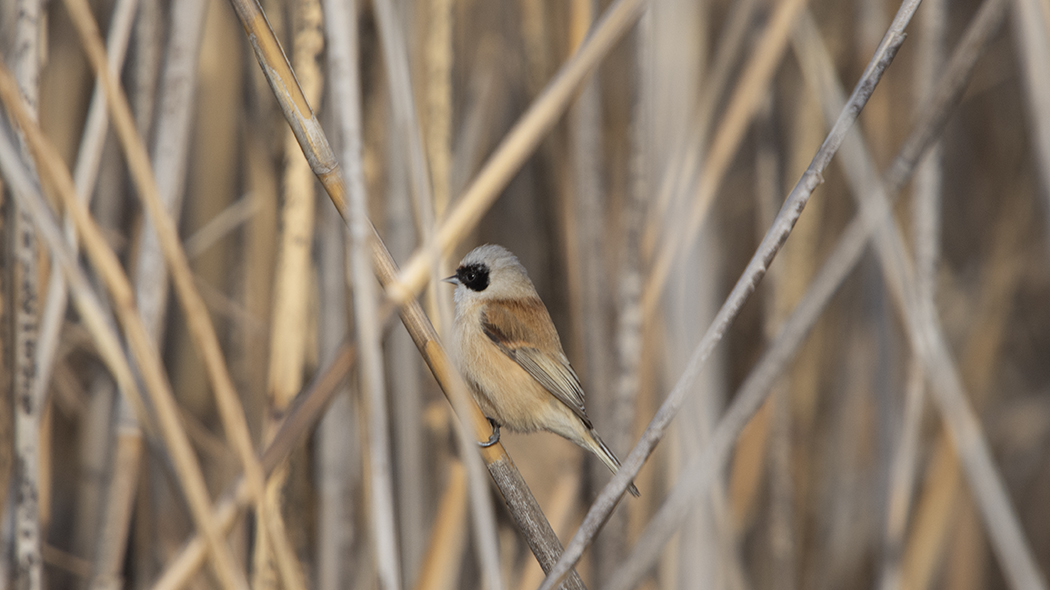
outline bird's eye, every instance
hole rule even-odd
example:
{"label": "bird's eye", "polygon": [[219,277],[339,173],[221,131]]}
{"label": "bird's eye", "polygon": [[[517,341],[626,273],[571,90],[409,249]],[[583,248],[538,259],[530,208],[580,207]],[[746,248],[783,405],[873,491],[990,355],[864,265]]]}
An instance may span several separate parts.
{"label": "bird's eye", "polygon": [[485,290],[489,284],[489,271],[487,266],[479,264],[473,264],[468,266],[462,267],[458,270],[457,274],[462,284],[473,291],[480,292]]}

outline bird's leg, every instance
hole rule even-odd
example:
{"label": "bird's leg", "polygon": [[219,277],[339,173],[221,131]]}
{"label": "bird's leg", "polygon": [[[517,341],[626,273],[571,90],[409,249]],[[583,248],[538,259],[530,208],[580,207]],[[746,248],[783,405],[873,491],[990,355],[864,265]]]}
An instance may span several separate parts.
{"label": "bird's leg", "polygon": [[490,418],[487,418],[492,428],[492,433],[486,442],[478,442],[478,445],[483,448],[488,448],[499,442],[500,436],[500,425],[494,420]]}

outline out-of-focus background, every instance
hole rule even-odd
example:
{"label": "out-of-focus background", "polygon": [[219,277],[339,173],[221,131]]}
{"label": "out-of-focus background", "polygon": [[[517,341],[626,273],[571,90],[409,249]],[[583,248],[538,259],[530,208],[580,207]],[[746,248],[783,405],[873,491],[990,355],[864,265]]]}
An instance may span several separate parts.
{"label": "out-of-focus background", "polygon": [[[907,30],[908,38],[858,120],[865,149],[835,156],[779,257],[690,387],[686,404],[636,480],[642,497],[624,499],[577,568],[589,588],[1008,588],[1005,561],[1034,563],[1045,585],[1050,563],[1050,3],[1043,0],[925,0]],[[635,27],[610,51],[474,231],[461,238],[444,271],[476,244],[498,242],[518,254],[546,303],[587,393],[587,411],[611,448],[623,459],[681,375],[709,323],[823,140],[838,106],[823,79],[851,91],[899,6],[882,0],[652,0]],[[230,5],[222,0],[92,0],[91,6],[112,53],[126,34],[126,57],[118,72],[212,321],[257,450],[266,447],[294,397],[355,332],[341,220],[307,167]],[[63,286],[49,247],[18,212],[4,174],[0,268],[0,477],[3,583],[19,588],[148,588],[170,569],[194,529],[180,474],[160,438],[135,420],[77,307],[50,302]],[[401,38],[383,38],[372,2],[350,6],[357,19],[365,181],[371,218],[394,257],[401,264],[452,208],[493,150],[584,39],[609,2],[589,0],[392,0]],[[64,1],[6,0],[0,4],[0,50],[137,291],[137,309],[154,339],[213,502],[229,489],[242,470],[220,420],[211,385],[114,135],[87,141],[94,79]],[[880,257],[869,247],[830,301],[710,485],[636,576],[620,568],[639,554],[638,542],[786,320],[870,193],[912,131],[951,55],[983,4],[1000,16],[937,145],[893,204],[921,305],[931,304],[997,472],[992,481],[960,463],[941,416],[961,400],[939,395],[910,343],[907,323]],[[376,544],[367,399],[353,370],[322,421],[279,468],[269,489],[282,508],[283,545],[267,542],[252,510],[237,521],[229,537],[232,557],[254,588],[377,588],[378,563],[389,554]],[[390,318],[382,332],[397,568],[403,588],[481,588],[480,564],[451,409],[398,320]],[[502,441],[564,544],[610,475],[596,459],[555,435],[504,433]],[[323,128],[338,136],[328,58],[331,39],[356,25],[332,26],[325,0],[261,1]],[[538,586],[542,573],[492,487],[503,587],[526,590]],[[439,284],[420,298],[440,333],[446,331],[451,286]],[[414,119],[403,116],[407,90],[396,82],[385,40],[407,54]],[[1003,483],[1006,517],[985,518],[973,490]],[[1021,553],[1004,554],[988,526],[1020,523]],[[110,294],[83,255],[79,260],[105,310]],[[220,587],[207,565],[189,577],[186,588]],[[424,155],[429,191],[420,191],[413,149]],[[49,312],[56,337],[43,338]]]}

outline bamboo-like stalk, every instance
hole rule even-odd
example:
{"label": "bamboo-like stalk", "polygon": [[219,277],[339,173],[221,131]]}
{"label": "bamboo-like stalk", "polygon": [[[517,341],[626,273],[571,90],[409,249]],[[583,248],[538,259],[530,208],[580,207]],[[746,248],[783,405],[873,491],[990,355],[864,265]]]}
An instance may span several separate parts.
{"label": "bamboo-like stalk", "polygon": [[[12,404],[0,404],[0,491],[0,498],[6,506],[9,494],[8,492],[14,479],[14,435],[13,416],[14,408]],[[9,192],[5,181],[3,195],[0,199],[0,245],[0,264],[5,268],[11,267],[13,257],[12,249],[5,245],[10,244],[14,224],[13,217],[15,213],[13,199],[6,196]],[[0,305],[0,370],[6,375],[13,374],[12,352],[14,331],[13,326],[13,308],[7,303]],[[9,580],[13,565],[12,540],[0,538],[0,576]],[[10,293],[14,277],[6,273],[0,273],[0,292]],[[0,395],[5,399],[10,399],[13,378],[0,379]],[[12,147],[11,154],[15,153]]]}
{"label": "bamboo-like stalk", "polygon": [[[593,539],[630,481],[638,472],[642,464],[662,438],[669,424],[683,404],[689,386],[695,381],[706,360],[762,277],[794,225],[821,178],[821,174],[844,139],[849,129],[903,42],[903,31],[918,5],[917,1],[905,1],[856,86],[848,104],[841,112],[824,143],[795,187],[743,273],[693,353],[685,371],[618,472],[605,487],[590,509],[586,518],[554,569],[550,572],[541,589],[550,590],[579,558],[583,550]],[[685,480],[695,479],[695,474],[689,474]]]}
{"label": "bamboo-like stalk", "polygon": [[[43,583],[41,548],[42,541],[40,495],[42,459],[40,452],[43,405],[42,388],[38,387],[38,359],[34,351],[41,345],[40,338],[39,300],[42,290],[39,280],[37,237],[28,214],[16,205],[13,220],[13,289],[13,356],[11,398],[14,408],[15,493],[14,498],[14,585],[21,590],[39,590]],[[18,0],[17,19],[14,44],[11,58],[18,87],[31,117],[37,120],[41,58],[41,30],[42,4],[41,0]]]}
{"label": "bamboo-like stalk", "polygon": [[[263,320],[262,334],[269,334],[269,318],[272,312],[272,295],[277,229],[278,201],[278,181],[270,153],[271,148],[265,144],[265,133],[257,128],[244,130],[243,143],[245,184],[255,213],[246,228],[243,282],[243,307],[249,315]],[[240,336],[244,359],[243,377],[246,391],[256,392],[251,403],[246,404],[253,421],[258,424],[265,414],[265,391],[267,386],[269,350],[268,338],[247,332]],[[257,94],[268,98],[268,87],[252,89]],[[254,66],[249,61],[246,66]]]}
{"label": "bamboo-like stalk", "polygon": [[451,199],[451,177],[452,159],[451,154],[453,102],[452,72],[454,59],[453,48],[453,0],[434,0],[428,8],[429,24],[427,34],[426,69],[427,75],[426,150],[432,184],[435,218],[441,220],[449,207]]}
{"label": "bamboo-like stalk", "polygon": [[[434,0],[426,7],[427,20],[426,41],[418,46],[424,49],[426,108],[424,112],[426,159],[429,170],[433,197],[434,222],[444,218],[451,205],[453,169],[452,143],[454,104],[454,88],[453,69],[455,63],[454,32],[456,21],[454,0]],[[476,546],[485,578],[490,580],[489,585],[501,583],[499,567],[496,525],[490,496],[481,465],[472,452],[467,451],[471,456],[466,472],[472,497],[477,498],[470,506],[478,542]],[[437,318],[436,330],[440,334],[448,335],[452,320],[452,290],[432,279],[428,296],[431,318]],[[402,538],[406,551],[404,564],[408,571],[415,571],[422,564],[424,535],[403,534]],[[422,478],[409,476],[407,482],[418,482],[410,489],[400,486],[401,508],[403,515],[412,507],[418,515],[424,514],[421,488]],[[451,274],[451,261],[443,257],[432,269],[432,278],[439,280]],[[406,458],[411,454],[418,461],[424,449],[410,450],[406,444],[402,451]],[[402,337],[401,350],[405,356],[414,355]],[[417,408],[420,403],[418,386],[409,391],[416,394]],[[424,235],[425,239],[433,234],[435,227],[431,226]],[[468,441],[470,436],[461,436],[460,441]],[[401,472],[414,465],[410,462]],[[403,518],[402,523],[411,522]]]}
{"label": "bamboo-like stalk", "polygon": [[164,17],[159,0],[138,0],[138,8],[135,12],[133,46],[130,50],[135,59],[132,65],[134,84],[130,91],[140,134],[145,137],[152,127],[157,95],[157,81],[160,74],[164,51],[163,44],[162,25]]}
{"label": "bamboo-like stalk", "polygon": [[[290,67],[258,6],[245,0],[231,0],[252,42],[268,80],[312,167],[343,219],[349,223],[350,218],[345,197],[346,187],[331,149],[292,75]],[[504,496],[511,514],[542,566],[551,567],[560,551],[560,544],[527,487],[501,444],[497,444],[481,451],[490,473]],[[490,429],[486,420],[467,393],[466,385],[453,369],[433,327],[414,299],[400,309],[402,321],[459,416],[469,421],[477,440],[487,438]],[[373,268],[381,283],[386,286],[396,279],[397,267],[374,229],[370,244]],[[574,573],[567,587],[576,588],[583,586]]]}
{"label": "bamboo-like stalk", "polygon": [[74,296],[74,300],[84,322],[93,336],[97,347],[112,373],[122,385],[122,392],[135,400],[132,405],[142,409],[142,404],[118,338],[102,306],[89,286],[86,278],[75,263],[75,258],[66,245],[56,222],[51,219],[39,193],[31,184],[26,173],[12,163],[17,159],[14,148],[5,140],[0,140],[0,164],[6,177],[12,182],[15,193],[29,212],[50,249],[52,256],[67,275],[66,279]]}
{"label": "bamboo-like stalk", "polygon": [[38,292],[36,235],[28,218],[22,211],[15,216],[16,249],[15,256],[15,314],[13,385],[11,392],[14,402],[15,483],[15,586],[28,590],[42,589],[41,527],[39,497],[41,493],[41,464],[40,445],[43,398],[35,398],[33,394],[36,370],[36,359],[33,351],[37,341],[37,297]]}
{"label": "bamboo-like stalk", "polygon": [[[306,320],[309,302],[310,258],[314,228],[315,200],[313,193],[313,179],[309,164],[303,159],[293,133],[284,133],[282,148],[285,156],[285,167],[281,189],[283,193],[279,224],[281,228],[274,281],[274,304],[271,312],[270,353],[268,394],[273,412],[281,413],[300,388],[306,352]],[[319,100],[323,86],[322,74],[316,63],[323,46],[320,6],[305,0],[294,4],[295,22],[293,58],[308,101],[313,103]]]}
{"label": "bamboo-like stalk", "polygon": [[[87,212],[76,200],[72,179],[58,156],[29,117],[19,97],[12,78],[5,67],[0,67],[0,94],[8,111],[19,124],[29,143],[39,170],[60,196],[66,209],[71,211],[90,259],[106,283],[153,402],[156,407],[161,431],[172,455],[196,523],[208,540],[217,574],[227,588],[247,588],[242,572],[236,569],[228,548],[208,518],[208,495],[199,466],[179,419],[174,398],[163,371],[160,359],[133,304],[130,284],[118,261]],[[104,54],[99,68],[105,73]]]}
{"label": "bamboo-like stalk", "polygon": [[[400,330],[389,331],[385,341],[385,356],[388,373],[388,389],[397,396],[397,403],[392,404],[392,432],[395,441],[398,508],[402,554],[402,564],[406,586],[415,584],[421,562],[425,536],[420,534],[419,523],[429,521],[425,490],[434,484],[434,474],[430,469],[433,450],[428,443],[426,430],[419,426],[424,423],[425,379],[417,350],[408,333]],[[410,253],[418,238],[417,224],[412,213],[412,199],[404,166],[393,164],[381,190],[386,194],[383,211],[383,234],[394,258]],[[389,162],[399,162],[403,157],[403,137],[386,128],[383,133],[386,143],[383,149]]]}

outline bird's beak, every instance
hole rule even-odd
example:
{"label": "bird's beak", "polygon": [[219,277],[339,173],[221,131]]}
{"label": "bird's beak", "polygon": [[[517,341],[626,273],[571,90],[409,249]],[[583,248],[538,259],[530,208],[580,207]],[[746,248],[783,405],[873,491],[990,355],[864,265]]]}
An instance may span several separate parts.
{"label": "bird's beak", "polygon": [[450,284],[458,285],[457,286],[461,284],[460,281],[456,275],[453,275],[444,279],[443,278],[443,282],[452,283]]}

